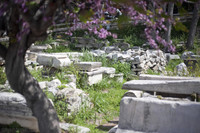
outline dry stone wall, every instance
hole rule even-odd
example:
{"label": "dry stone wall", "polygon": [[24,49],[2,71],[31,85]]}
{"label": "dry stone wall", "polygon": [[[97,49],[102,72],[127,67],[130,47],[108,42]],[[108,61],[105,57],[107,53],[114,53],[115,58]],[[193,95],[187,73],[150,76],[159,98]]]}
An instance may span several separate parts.
{"label": "dry stone wall", "polygon": [[123,62],[127,62],[131,64],[132,72],[135,74],[139,74],[143,72],[145,72],[149,69],[152,69],[153,71],[160,72],[164,71],[167,63],[166,57],[162,50],[144,50],[141,48],[137,47],[123,51],[122,52],[120,48],[113,46],[108,46],[110,47],[105,47],[101,49],[103,50],[94,50],[90,52],[95,56],[100,56],[104,55],[109,59],[118,61]]}

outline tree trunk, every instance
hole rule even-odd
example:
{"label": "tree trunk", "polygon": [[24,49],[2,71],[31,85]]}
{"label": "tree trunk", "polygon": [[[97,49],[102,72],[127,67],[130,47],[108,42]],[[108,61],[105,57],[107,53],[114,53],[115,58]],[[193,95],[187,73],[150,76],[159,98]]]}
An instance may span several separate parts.
{"label": "tree trunk", "polygon": [[27,50],[23,47],[28,45],[25,44],[28,43],[29,37],[29,35],[25,35],[20,42],[15,41],[15,44],[12,44],[12,39],[10,42],[7,52],[5,61],[6,65],[5,64],[7,78],[12,89],[13,89],[17,92],[23,95],[26,99],[28,107],[30,107],[32,111],[34,116],[37,118],[39,127],[40,133],[60,133],[59,122],[56,112],[48,99],[39,86],[38,82],[35,80],[26,68],[24,64],[24,59],[26,51]]}
{"label": "tree trunk", "polygon": [[200,2],[196,2],[198,3],[195,3],[194,7],[192,20],[190,26],[189,33],[186,45],[186,47],[189,51],[189,49],[193,49],[194,47],[193,43],[194,41],[196,31],[197,25],[199,18],[199,12],[200,6]]}
{"label": "tree trunk", "polygon": [[167,31],[165,33],[165,39],[167,43],[170,43],[171,37],[171,33],[172,25],[171,20],[173,17],[173,15],[174,3],[170,2],[168,5],[168,12],[167,13],[170,18],[167,20],[166,25]]}

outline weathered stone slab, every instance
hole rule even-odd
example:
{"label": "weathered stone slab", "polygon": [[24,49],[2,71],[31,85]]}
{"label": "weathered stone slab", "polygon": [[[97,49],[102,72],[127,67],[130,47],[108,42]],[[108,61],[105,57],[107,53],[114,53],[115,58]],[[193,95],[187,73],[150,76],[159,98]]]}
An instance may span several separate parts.
{"label": "weathered stone slab", "polygon": [[176,60],[180,59],[180,56],[179,55],[175,55],[168,53],[165,54],[165,55],[168,62],[171,60]]}
{"label": "weathered stone slab", "polygon": [[38,53],[34,52],[27,52],[27,59],[32,61],[36,61]]}
{"label": "weathered stone slab", "polygon": [[142,74],[140,74],[139,77],[140,80],[200,80],[200,78],[192,77],[186,77],[174,76],[170,76],[156,75]]}
{"label": "weathered stone slab", "polygon": [[0,57],[0,65],[1,65],[5,64],[5,60],[4,59]]}
{"label": "weathered stone slab", "polygon": [[30,51],[33,52],[43,52],[43,50],[45,50],[49,48],[51,46],[47,45],[33,45],[30,47]]}
{"label": "weathered stone slab", "polygon": [[72,113],[76,113],[82,108],[80,107],[88,106],[89,108],[90,104],[90,100],[88,94],[86,94],[83,90],[75,88],[75,86],[70,84],[66,84],[66,88],[65,88],[61,90],[60,89],[56,96],[59,97],[66,98],[65,101],[67,105],[67,109],[65,110],[68,115],[70,115]]}
{"label": "weathered stone slab", "polygon": [[114,75],[116,71],[116,69],[111,67],[102,67],[99,69],[103,70],[103,76],[106,77],[107,76],[111,78],[115,76]]}
{"label": "weathered stone slab", "polygon": [[33,116],[21,116],[9,114],[1,114],[0,112],[0,124],[6,125],[10,125],[11,124],[14,122],[16,122],[21,126],[25,128],[31,129],[31,130],[35,132],[39,132],[38,123],[37,118]]}
{"label": "weathered stone slab", "polygon": [[199,123],[200,123],[200,119],[198,119],[200,116],[200,103],[191,102],[175,101],[160,100],[155,98],[139,98],[129,97],[125,97],[121,100],[120,107],[120,113],[119,124],[117,129],[115,133],[198,133],[200,132],[200,128]]}
{"label": "weathered stone slab", "polygon": [[95,70],[96,70],[102,66],[102,63],[100,62],[78,62],[74,64],[76,68],[82,71],[86,71],[91,72]]}
{"label": "weathered stone slab", "polygon": [[103,73],[104,71],[100,69],[95,71],[89,72],[85,72],[81,73],[83,74],[82,78],[82,82],[84,82],[84,84],[92,85],[97,83],[101,81],[102,81],[103,75]]}
{"label": "weathered stone slab", "polygon": [[123,82],[123,78],[124,74],[122,73],[117,73],[119,74],[114,74],[114,79],[119,82],[122,83]]}
{"label": "weathered stone slab", "polygon": [[21,126],[32,130],[38,132],[38,125],[37,120],[36,118],[32,116],[32,111],[27,107],[25,98],[21,95],[17,93],[0,92],[0,124],[10,124],[14,122],[16,122],[21,125]]}
{"label": "weathered stone slab", "polygon": [[71,132],[69,131],[73,132],[84,133],[89,133],[90,131],[90,129],[85,127],[79,126],[73,124],[65,123],[60,123],[60,128],[62,129]]}
{"label": "weathered stone slab", "polygon": [[39,54],[38,53],[37,62],[41,65],[52,67],[58,68],[68,66],[71,64],[70,58],[69,60],[68,56],[61,55],[57,54]]}
{"label": "weathered stone slab", "polygon": [[172,93],[175,94],[191,94],[195,93],[200,94],[200,87],[199,89],[200,84],[200,80],[179,80],[181,81],[175,80],[169,80],[165,81],[155,80],[131,80],[133,81],[129,81],[124,84],[123,85],[122,89],[131,90],[151,91],[156,92]]}

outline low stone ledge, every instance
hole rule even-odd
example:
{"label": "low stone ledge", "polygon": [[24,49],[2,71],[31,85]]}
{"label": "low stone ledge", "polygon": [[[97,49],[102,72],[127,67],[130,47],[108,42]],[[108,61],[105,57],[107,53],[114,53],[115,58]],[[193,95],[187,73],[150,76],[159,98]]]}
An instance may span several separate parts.
{"label": "low stone ledge", "polygon": [[85,71],[92,72],[98,69],[101,69],[99,68],[103,65],[102,64],[101,62],[78,62],[73,65],[77,68],[77,69],[81,71]]}
{"label": "low stone ledge", "polygon": [[58,68],[68,66],[71,64],[70,58],[69,60],[68,56],[64,55],[54,54],[38,54],[37,58],[37,62],[41,65],[44,65],[45,66]]}
{"label": "low stone ledge", "polygon": [[193,94],[195,93],[200,94],[200,90],[199,88],[200,84],[200,80],[168,80],[164,81],[156,80],[131,80],[133,81],[129,81],[124,84],[123,85],[122,89],[130,90],[134,90],[147,91],[160,92],[176,94]]}
{"label": "low stone ledge", "polygon": [[196,80],[194,79],[199,80],[200,80],[200,78],[192,77],[186,77],[174,76],[170,76],[156,75],[142,74],[140,74],[139,77],[140,80]]}
{"label": "low stone ledge", "polygon": [[129,97],[125,97],[121,100],[120,107],[120,113],[119,124],[115,133],[151,133],[178,133],[176,132],[185,133],[198,133],[200,132],[200,128],[199,123],[200,123],[200,119],[198,119],[200,116],[200,104],[195,102],[175,101],[162,100],[154,98],[139,98]]}

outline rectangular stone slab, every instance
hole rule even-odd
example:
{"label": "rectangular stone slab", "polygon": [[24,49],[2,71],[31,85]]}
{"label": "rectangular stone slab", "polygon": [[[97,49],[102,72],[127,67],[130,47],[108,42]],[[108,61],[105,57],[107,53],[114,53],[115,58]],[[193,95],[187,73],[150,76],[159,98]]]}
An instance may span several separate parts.
{"label": "rectangular stone slab", "polygon": [[78,69],[82,71],[86,71],[90,72],[96,70],[102,66],[102,63],[100,62],[79,62],[74,64],[77,68]]}
{"label": "rectangular stone slab", "polygon": [[200,80],[167,80],[163,81],[159,80],[134,80],[124,83],[122,89],[131,90],[151,91],[156,92],[172,93],[175,94],[191,94],[196,93],[200,94]]}
{"label": "rectangular stone slab", "polygon": [[72,63],[71,62],[68,56],[67,55],[59,54],[38,54],[37,58],[37,62],[41,65],[47,66],[50,67],[60,68],[63,67],[68,66]]}
{"label": "rectangular stone slab", "polygon": [[[90,72],[82,72],[83,76],[84,74],[85,76],[80,77],[84,79],[87,84],[92,85],[97,83],[101,81],[102,81],[103,75],[103,70],[102,69],[98,69],[98,70]],[[86,76],[86,79],[83,78],[85,78]]]}
{"label": "rectangular stone slab", "polygon": [[200,118],[200,103],[195,102],[173,101],[162,100],[153,98],[141,98],[125,97],[121,100],[120,105],[120,111],[119,124],[116,132],[114,133],[200,133],[200,127],[199,125],[200,121],[199,116]]}
{"label": "rectangular stone slab", "polygon": [[173,76],[165,76],[161,75],[163,76],[159,75],[155,75],[145,74],[140,74],[139,77],[140,80],[200,80],[200,78],[194,77],[187,77]]}

